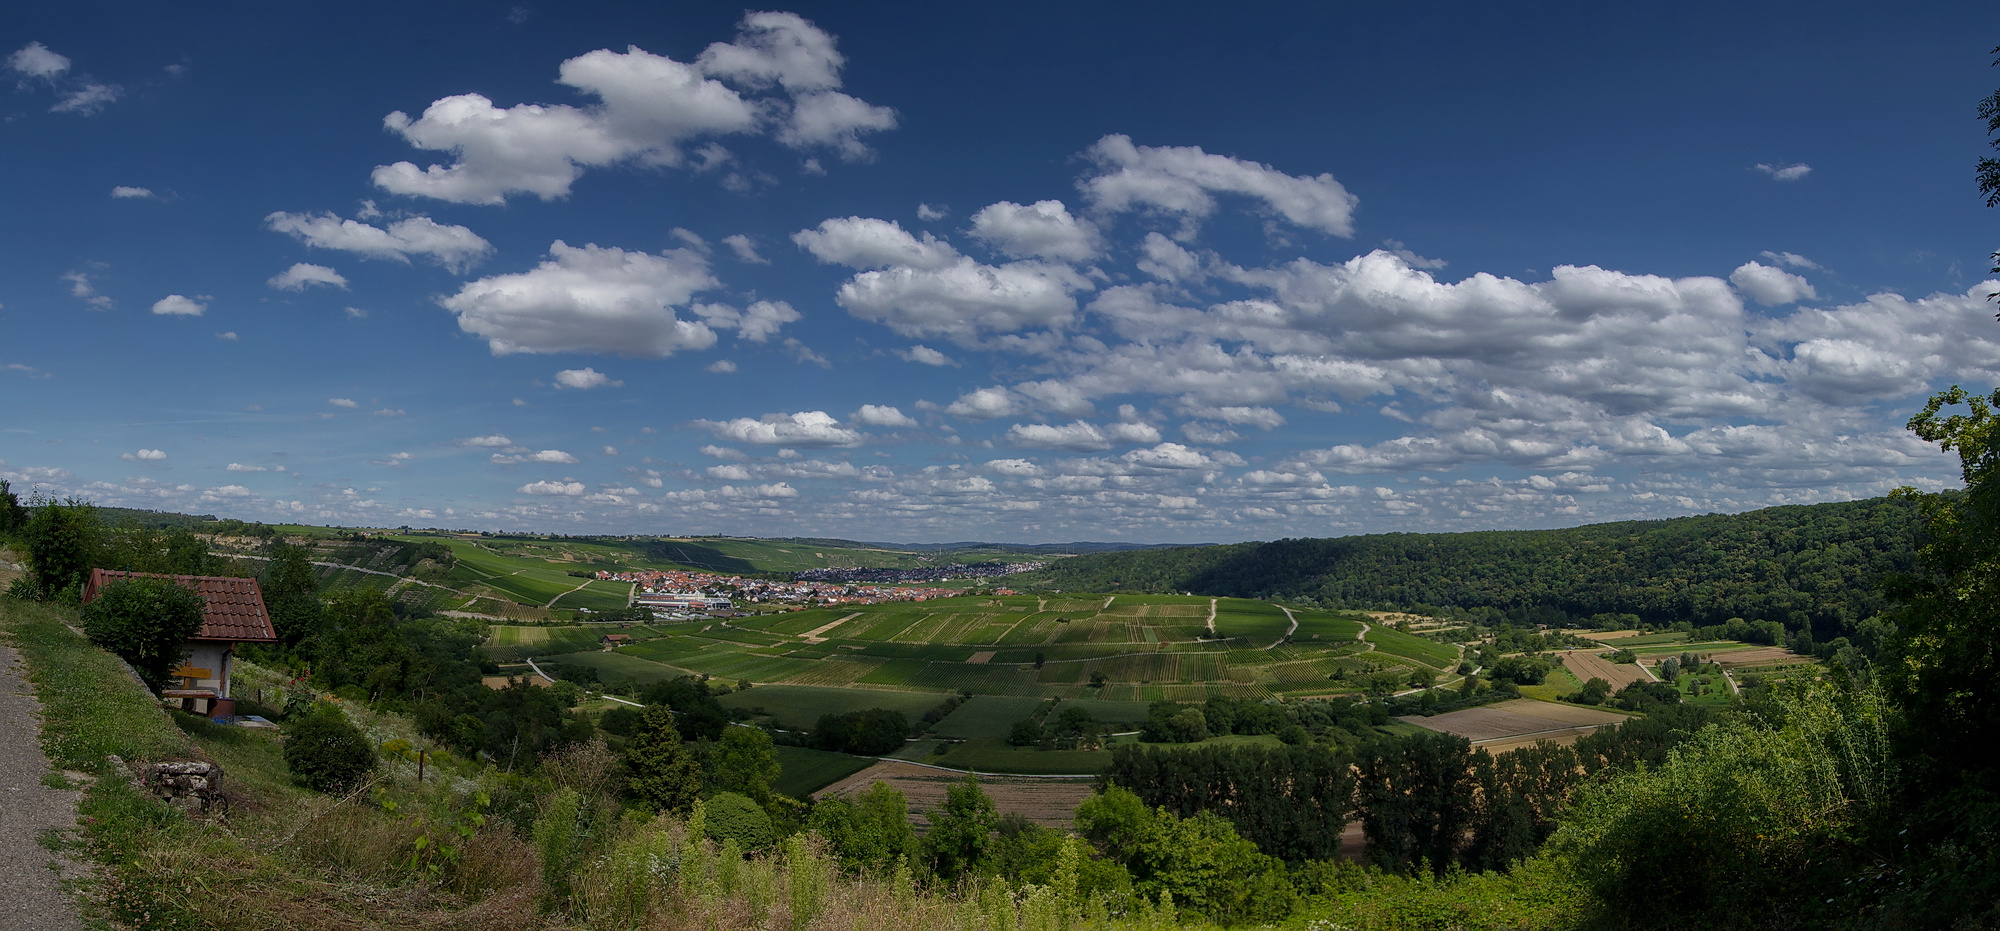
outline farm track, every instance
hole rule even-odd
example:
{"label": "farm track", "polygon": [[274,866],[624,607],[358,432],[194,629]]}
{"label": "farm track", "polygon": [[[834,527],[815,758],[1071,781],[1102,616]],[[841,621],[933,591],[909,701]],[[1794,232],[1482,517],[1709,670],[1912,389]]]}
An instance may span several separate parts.
{"label": "farm track", "polygon": [[[1267,651],[1273,650],[1278,646],[1288,641],[1299,625],[1296,618],[1291,610],[1281,605],[1277,605],[1286,615],[1290,623],[1288,630],[1276,641],[1263,649]],[[1213,616],[1211,614],[1211,632],[1212,630]]]}
{"label": "farm track", "polygon": [[808,644],[822,642],[826,639],[821,635],[847,622],[863,616],[863,612],[855,612],[830,623],[800,635],[800,639]]}
{"label": "farm track", "polygon": [[584,582],[571,589],[565,591],[557,595],[544,605],[544,609],[552,609],[557,601],[568,595],[581,590],[589,585],[591,580],[585,580]]}

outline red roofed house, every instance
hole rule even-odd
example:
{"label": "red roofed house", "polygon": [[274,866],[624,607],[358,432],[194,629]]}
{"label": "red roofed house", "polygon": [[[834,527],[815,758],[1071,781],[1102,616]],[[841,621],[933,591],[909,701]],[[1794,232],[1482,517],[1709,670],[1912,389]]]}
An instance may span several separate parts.
{"label": "red roofed house", "polygon": [[203,595],[206,604],[202,626],[187,645],[189,656],[173,674],[181,679],[180,688],[163,689],[162,698],[181,698],[184,710],[195,711],[195,701],[204,702],[203,714],[216,717],[234,714],[234,704],[229,691],[231,658],[237,643],[277,643],[277,637],[257,580],[249,578],[191,576],[172,576],[94,568],[81,598],[91,602],[104,587],[126,578],[168,578]]}

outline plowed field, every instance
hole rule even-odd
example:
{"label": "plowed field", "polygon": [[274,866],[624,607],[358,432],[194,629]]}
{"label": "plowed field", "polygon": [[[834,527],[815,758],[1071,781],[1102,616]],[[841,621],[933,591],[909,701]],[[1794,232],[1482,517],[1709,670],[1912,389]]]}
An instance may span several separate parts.
{"label": "plowed field", "polygon": [[1613,663],[1599,656],[1593,651],[1566,651],[1561,654],[1563,665],[1572,672],[1580,682],[1587,682],[1592,678],[1602,678],[1609,682],[1614,692],[1633,682],[1649,681],[1647,674],[1635,663],[1621,664]]}
{"label": "plowed field", "polygon": [[1573,738],[1602,726],[1619,723],[1628,719],[1623,715],[1584,706],[1519,699],[1491,705],[1427,717],[1415,715],[1398,717],[1402,721],[1431,730],[1462,736],[1482,746],[1504,742],[1504,746],[1488,747],[1497,750],[1532,744],[1537,739]]}
{"label": "plowed field", "polygon": [[[1092,776],[1072,779],[1033,779],[981,774],[978,782],[1001,814],[1018,814],[1038,824],[1058,829],[1071,827],[1076,807],[1091,794]],[[883,761],[815,793],[815,797],[852,796],[878,781],[889,783],[902,791],[908,803],[912,822],[921,833],[930,826],[925,813],[943,806],[948,787],[966,778],[961,774],[895,761]]]}

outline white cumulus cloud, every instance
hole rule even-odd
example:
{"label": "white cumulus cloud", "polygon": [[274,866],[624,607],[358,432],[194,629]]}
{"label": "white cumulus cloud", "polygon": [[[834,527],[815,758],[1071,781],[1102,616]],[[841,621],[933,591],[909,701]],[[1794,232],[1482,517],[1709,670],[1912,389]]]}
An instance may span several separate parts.
{"label": "white cumulus cloud", "polygon": [[347,289],[347,280],[335,270],[329,267],[305,263],[296,263],[287,270],[268,280],[268,285],[277,290],[301,291],[310,285],[323,285]]}
{"label": "white cumulus cloud", "polygon": [[897,407],[880,405],[864,404],[860,409],[850,416],[850,422],[866,426],[893,427],[918,427],[917,421],[902,413]]}
{"label": "white cumulus cloud", "polygon": [[896,354],[905,360],[921,364],[940,367],[958,365],[957,361],[937,350],[920,344],[901,350],[897,350]]}
{"label": "white cumulus cloud", "polygon": [[616,381],[590,367],[579,369],[563,370],[556,373],[555,378],[556,384],[560,387],[586,390],[599,387],[610,386],[616,387],[624,385],[622,381]]}
{"label": "white cumulus cloud", "polygon": [[26,76],[46,79],[53,78],[67,71],[71,65],[70,59],[49,49],[39,41],[33,41],[9,55],[6,62],[9,69]]}
{"label": "white cumulus cloud", "polygon": [[545,480],[523,485],[516,489],[517,493],[529,495],[570,497],[581,496],[586,492],[586,486],[580,482],[549,481]]}
{"label": "white cumulus cloud", "polygon": [[492,245],[464,226],[440,224],[426,216],[408,217],[380,227],[328,213],[320,214],[292,213],[279,211],[264,218],[268,228],[294,237],[310,247],[352,252],[366,258],[385,259],[407,263],[412,255],[422,257],[461,274],[492,252]]}
{"label": "white cumulus cloud", "polygon": [[171,294],[154,303],[151,308],[152,313],[162,315],[199,316],[205,312],[207,306],[203,301],[208,300],[205,296],[199,299],[191,298],[177,294]]}
{"label": "white cumulus cloud", "polygon": [[766,446],[845,447],[858,446],[864,439],[862,434],[850,428],[840,426],[838,420],[822,411],[804,411],[790,414],[769,414],[760,419],[742,418],[725,421],[697,420],[696,424],[727,440]]}
{"label": "white cumulus cloud", "polygon": [[1742,292],[1764,306],[1774,306],[1817,297],[1815,290],[1803,277],[1755,262],[1748,262],[1731,273],[1730,281]]}
{"label": "white cumulus cloud", "polygon": [[416,118],[398,110],[384,119],[384,126],[418,149],[448,153],[452,162],[421,167],[406,160],[374,169],[373,183],[391,192],[473,204],[501,204],[512,193],[530,193],[545,199],[563,198],[585,170],[628,162],[661,167],[714,167],[728,158],[713,142],[701,145],[692,161],[683,149],[701,139],[736,134],[769,134],[792,148],[831,147],[850,160],[868,156],[862,135],[894,127],[894,113],[839,92],[842,61],[831,36],[794,13],[762,12],[747,14],[733,43],[714,43],[693,63],[684,63],[632,46],[622,53],[601,49],[562,62],[558,82],[599,99],[591,106],[521,104],[503,109],[476,92],[438,99]]}
{"label": "white cumulus cloud", "polygon": [[1293,224],[1340,236],[1353,235],[1352,216],[1358,200],[1328,173],[1310,177],[1288,175],[1268,165],[1204,152],[1200,147],[1136,147],[1127,135],[1117,134],[1104,137],[1085,153],[1098,170],[1078,184],[1092,205],[1107,212],[1143,209],[1178,215],[1193,223],[1211,215],[1217,207],[1213,194],[1226,193],[1250,197]]}
{"label": "white cumulus cloud", "polygon": [[110,196],[116,199],[151,199],[157,197],[149,188],[122,185],[113,187]]}
{"label": "white cumulus cloud", "polygon": [[1064,262],[1084,262],[1096,257],[1102,252],[1101,236],[1094,224],[1071,215],[1063,203],[1057,200],[1043,200],[1027,206],[1005,201],[990,205],[973,216],[971,234],[1004,254],[1017,258],[1037,257]]}
{"label": "white cumulus cloud", "polygon": [[493,354],[591,352],[641,357],[667,357],[679,351],[709,348],[717,341],[714,331],[703,322],[678,319],[672,308],[686,304],[695,293],[718,286],[703,255],[691,249],[676,249],[657,255],[589,244],[578,248],[558,240],[550,246],[550,258],[531,271],[487,277],[466,283],[457,294],[439,300],[444,307],[458,315],[460,329],[486,339]]}

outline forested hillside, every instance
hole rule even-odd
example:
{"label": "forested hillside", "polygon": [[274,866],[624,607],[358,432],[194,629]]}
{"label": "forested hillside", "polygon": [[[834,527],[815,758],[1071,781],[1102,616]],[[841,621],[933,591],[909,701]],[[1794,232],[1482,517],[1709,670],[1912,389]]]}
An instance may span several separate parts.
{"label": "forested hillside", "polygon": [[1884,575],[1914,569],[1921,521],[1916,506],[1909,501],[1880,498],[1863,501],[1773,508],[1740,514],[1601,524],[1560,530],[1374,535],[1084,555],[1019,579],[1022,583],[1076,591],[1189,592],[1205,595],[1316,601],[1330,607],[1406,607],[1428,605],[1546,613],[1551,608],[1579,619],[1607,613],[1636,615],[1647,622],[1713,625],[1734,617],[1783,623],[1794,631],[1810,627],[1821,640],[1844,634],[1885,605],[1877,584]]}

